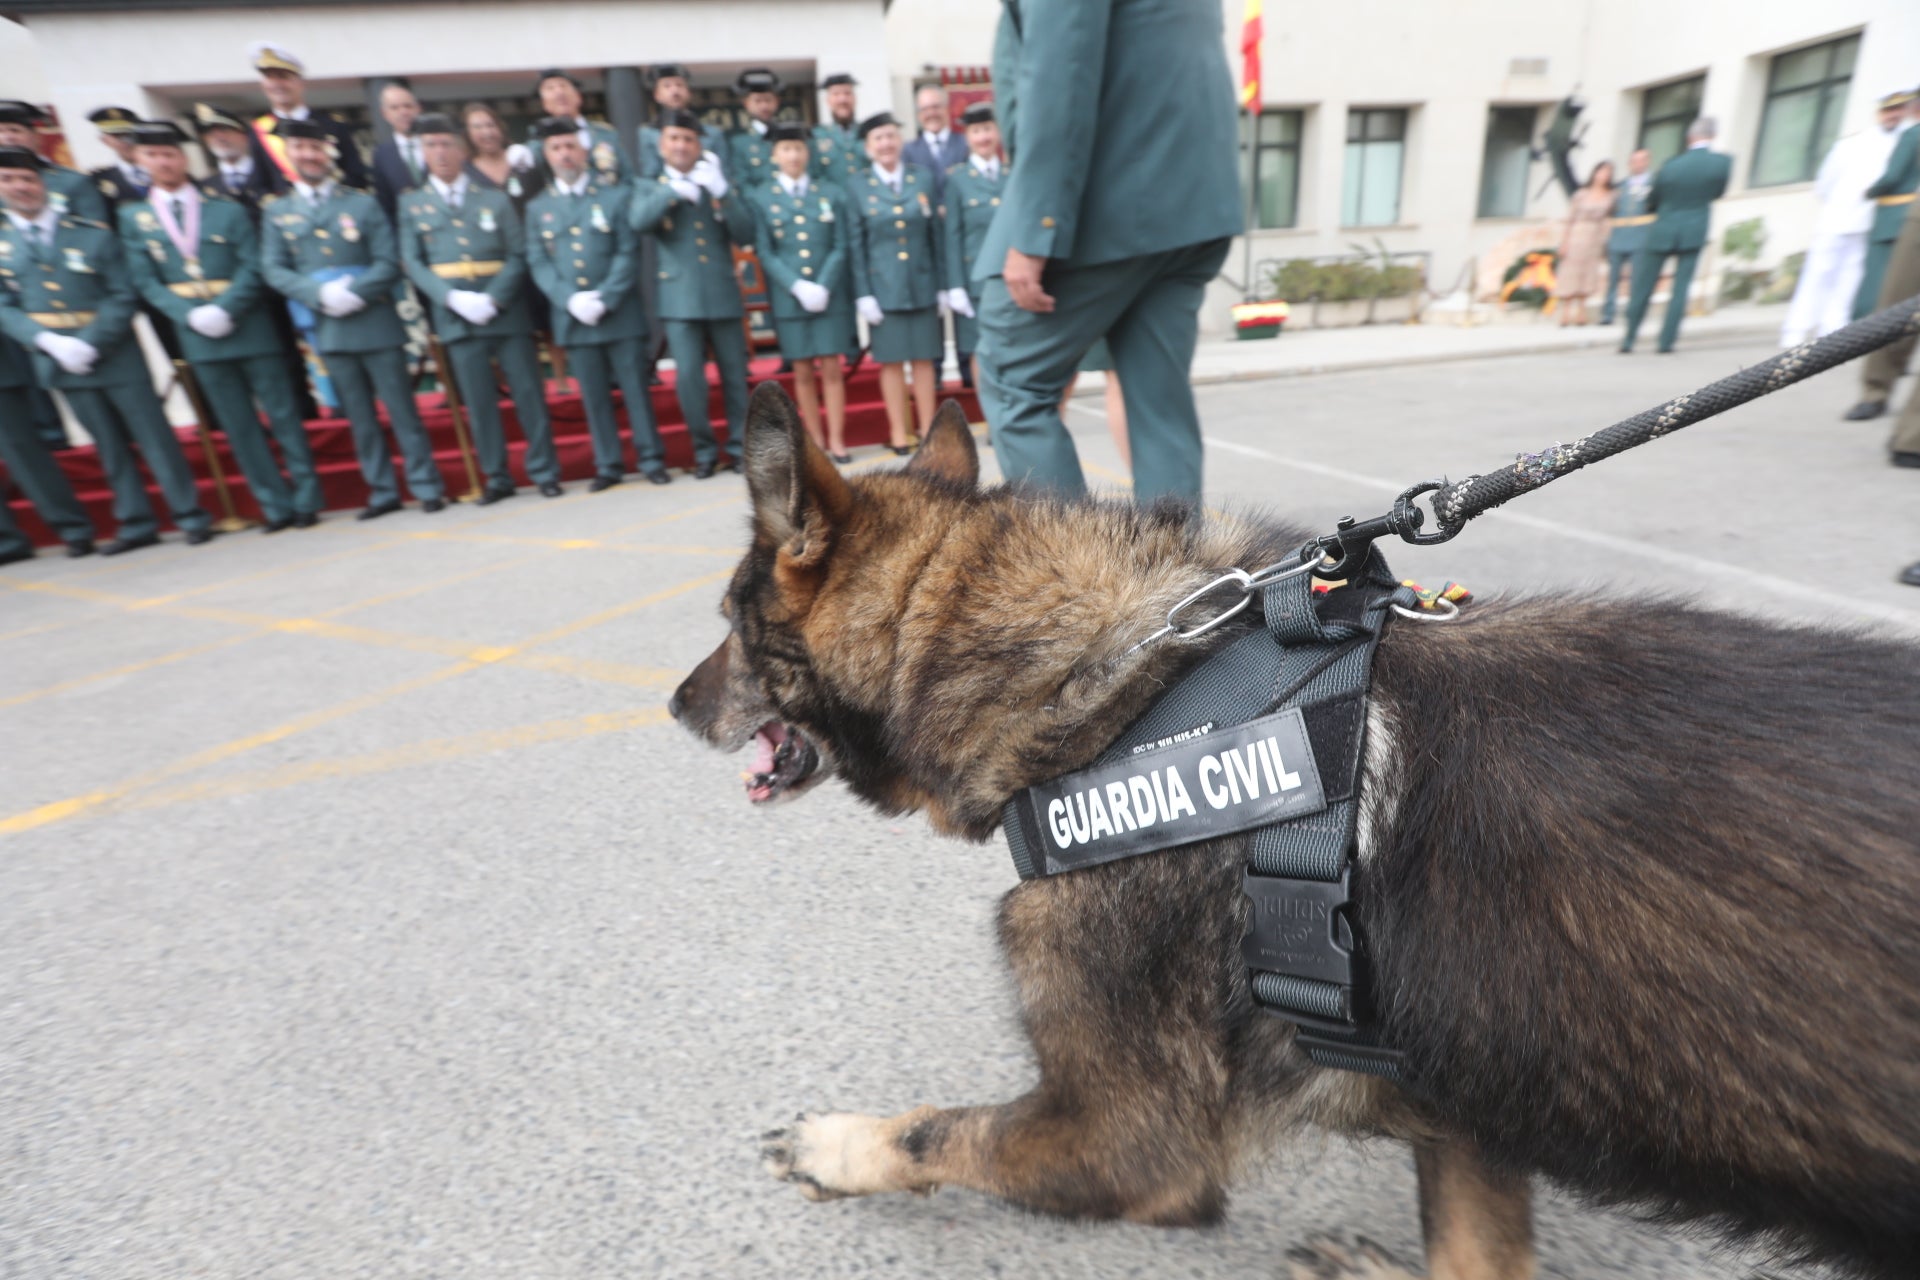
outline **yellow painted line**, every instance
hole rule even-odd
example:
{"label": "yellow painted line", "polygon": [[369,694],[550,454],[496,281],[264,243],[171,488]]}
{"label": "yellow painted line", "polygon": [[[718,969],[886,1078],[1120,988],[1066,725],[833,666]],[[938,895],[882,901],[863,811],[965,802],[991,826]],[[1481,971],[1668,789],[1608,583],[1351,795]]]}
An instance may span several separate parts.
{"label": "yellow painted line", "polygon": [[74,678],[0,700],[0,709],[16,706],[104,681],[131,676],[233,646],[254,638],[262,633],[257,630],[227,637],[163,654],[108,670]]}
{"label": "yellow painted line", "polygon": [[142,810],[275,791],[314,782],[366,776],[493,753],[620,732],[662,723],[671,719],[663,705],[511,727],[421,742],[356,756],[325,758],[149,791],[131,800],[125,807]]}
{"label": "yellow painted line", "polygon": [[0,643],[4,643],[59,631],[93,621],[92,614],[81,617],[71,618],[62,621],[45,623],[20,629],[12,632],[0,633]]}
{"label": "yellow painted line", "polygon": [[601,611],[582,619],[539,634],[523,642],[518,648],[525,649],[550,643],[622,618],[652,605],[730,578],[733,571],[729,568],[709,573],[629,602]]}

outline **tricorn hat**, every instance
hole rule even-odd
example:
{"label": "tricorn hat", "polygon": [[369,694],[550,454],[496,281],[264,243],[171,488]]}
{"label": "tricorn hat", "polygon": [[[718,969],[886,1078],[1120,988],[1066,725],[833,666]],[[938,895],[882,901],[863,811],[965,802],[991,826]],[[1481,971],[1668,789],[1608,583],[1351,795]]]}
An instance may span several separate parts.
{"label": "tricorn hat", "polygon": [[988,101],[976,101],[966,106],[960,114],[959,121],[962,127],[993,122],[995,118],[992,102]]}
{"label": "tricorn hat", "polygon": [[459,133],[459,129],[451,117],[443,113],[433,112],[421,115],[414,121],[411,131],[412,136],[446,135]]}
{"label": "tricorn hat", "polygon": [[37,127],[46,121],[46,116],[40,109],[28,102],[16,100],[0,100],[0,123]]}
{"label": "tricorn hat", "polygon": [[289,139],[298,138],[321,141],[331,140],[330,135],[324,124],[318,120],[310,118],[301,120],[283,117],[276,120],[273,131],[276,136]]}
{"label": "tricorn hat", "polygon": [[811,144],[811,133],[807,125],[796,122],[776,122],[770,125],[766,136],[769,143],[777,143],[787,141],[794,141]]}
{"label": "tricorn hat", "polygon": [[780,78],[770,69],[762,67],[745,69],[737,78],[734,87],[737,94],[744,96],[752,93],[763,92],[779,93],[783,87]]}
{"label": "tricorn hat", "polygon": [[574,135],[578,133],[579,127],[576,121],[562,117],[546,116],[537,121],[533,126],[530,133],[532,139],[542,141],[548,138],[566,135]]}
{"label": "tricorn hat", "polygon": [[857,129],[857,136],[863,140],[872,132],[877,129],[888,126],[897,126],[899,121],[889,112],[880,112],[861,121]]}
{"label": "tricorn hat", "polygon": [[828,75],[821,83],[821,87],[825,89],[843,85],[851,87],[857,86],[858,81],[849,73],[840,72]]}
{"label": "tricorn hat", "polygon": [[654,65],[650,70],[649,80],[651,84],[656,84],[661,80],[668,78],[678,78],[685,81],[691,81],[690,71],[682,64],[669,62]]}
{"label": "tricorn hat", "polygon": [[46,164],[38,154],[29,148],[16,146],[0,146],[0,169],[42,170]]}
{"label": "tricorn hat", "polygon": [[567,80],[578,90],[582,87],[580,81],[569,72],[561,68],[556,67],[543,70],[538,75],[532,90],[533,96],[538,97],[542,86],[550,79],[559,78]]}
{"label": "tricorn hat", "polygon": [[702,132],[703,124],[699,116],[692,111],[680,108],[662,110],[657,117],[657,127],[662,130],[673,128],[692,130],[697,133]]}
{"label": "tricorn hat", "polygon": [[139,122],[130,132],[130,140],[136,145],[181,147],[189,140],[184,131],[171,121],[161,120]]}

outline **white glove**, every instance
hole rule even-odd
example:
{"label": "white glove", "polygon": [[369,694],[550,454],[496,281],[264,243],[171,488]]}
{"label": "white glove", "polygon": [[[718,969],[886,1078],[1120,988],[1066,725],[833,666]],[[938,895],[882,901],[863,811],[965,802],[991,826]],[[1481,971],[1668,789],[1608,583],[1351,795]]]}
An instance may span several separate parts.
{"label": "white glove", "polygon": [[209,339],[221,339],[230,335],[234,328],[233,320],[230,314],[218,305],[208,303],[193,308],[188,312],[187,323],[194,332]]}
{"label": "white glove", "polygon": [[573,318],[583,324],[590,326],[597,325],[606,313],[607,309],[597,290],[575,292],[567,301],[567,310]]}
{"label": "white glove", "polygon": [[963,287],[957,287],[946,291],[945,300],[949,309],[954,313],[972,319],[975,315],[967,290]]}
{"label": "white glove", "polygon": [[489,325],[498,315],[498,306],[489,295],[476,291],[455,289],[449,292],[446,304],[459,317],[476,326]]}
{"label": "white glove", "polygon": [[698,203],[701,198],[701,187],[697,180],[690,178],[670,178],[668,184],[682,200],[691,203]]}
{"label": "white glove", "polygon": [[336,318],[345,317],[365,308],[366,300],[353,291],[349,279],[343,277],[328,281],[319,288],[319,307],[328,315]]}
{"label": "white glove", "polygon": [[718,157],[711,151],[703,151],[701,160],[696,164],[690,176],[695,183],[704,188],[716,199],[724,198],[731,187],[723,173]]}
{"label": "white glove", "polygon": [[814,282],[800,279],[792,285],[790,291],[808,313],[821,313],[827,308],[830,298],[829,290]]}
{"label": "white glove", "polygon": [[864,296],[856,300],[856,306],[858,313],[870,326],[882,323],[885,314],[874,296]]}
{"label": "white glove", "polygon": [[36,347],[49,356],[67,373],[79,376],[89,374],[98,358],[98,350],[83,340],[50,332],[44,332],[35,339]]}
{"label": "white glove", "polygon": [[535,167],[536,159],[533,151],[524,144],[513,143],[505,151],[512,172],[524,172]]}

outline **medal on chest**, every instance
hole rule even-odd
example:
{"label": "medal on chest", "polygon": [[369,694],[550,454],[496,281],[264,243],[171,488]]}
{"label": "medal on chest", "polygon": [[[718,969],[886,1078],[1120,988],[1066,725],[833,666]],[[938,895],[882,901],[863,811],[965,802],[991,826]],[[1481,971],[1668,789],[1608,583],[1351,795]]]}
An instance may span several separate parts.
{"label": "medal on chest", "polygon": [[158,228],[157,219],[151,209],[140,209],[135,212],[135,219],[137,227],[144,232],[155,232]]}
{"label": "medal on chest", "polygon": [[337,224],[341,238],[346,242],[355,243],[361,239],[361,233],[352,215],[343,213],[339,216]]}
{"label": "medal on chest", "polygon": [[81,249],[76,246],[67,246],[64,251],[65,265],[68,272],[83,273],[91,273],[92,269],[88,263]]}
{"label": "medal on chest", "polygon": [[592,153],[594,165],[601,173],[611,173],[615,171],[617,163],[616,153],[610,143],[602,142],[595,146]]}
{"label": "medal on chest", "polygon": [[592,205],[590,220],[591,225],[595,231],[605,233],[610,231],[610,225],[601,205],[597,204]]}
{"label": "medal on chest", "polygon": [[478,229],[484,232],[491,233],[498,231],[497,224],[492,207],[482,207],[479,212],[477,222]]}

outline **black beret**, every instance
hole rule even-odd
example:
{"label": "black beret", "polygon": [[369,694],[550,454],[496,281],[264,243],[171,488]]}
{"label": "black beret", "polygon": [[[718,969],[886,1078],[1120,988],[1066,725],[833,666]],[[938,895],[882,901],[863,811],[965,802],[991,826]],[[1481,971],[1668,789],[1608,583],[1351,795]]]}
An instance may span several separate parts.
{"label": "black beret", "polygon": [[460,130],[451,117],[443,113],[424,113],[416,119],[411,130],[413,136],[424,136],[432,134],[457,134]]}
{"label": "black beret", "polygon": [[795,141],[811,145],[811,132],[808,126],[795,122],[776,122],[770,125],[767,135],[768,143],[777,143],[785,141]]}
{"label": "black beret", "polygon": [[544,70],[537,76],[533,91],[533,96],[538,97],[541,88],[547,80],[555,78],[562,78],[573,84],[576,89],[580,89],[580,82],[570,73],[558,67]]}
{"label": "black beret", "polygon": [[968,105],[960,114],[959,120],[962,127],[992,122],[995,118],[992,103],[987,101],[977,101]]}
{"label": "black beret", "polygon": [[567,135],[577,135],[579,126],[576,121],[562,117],[548,116],[542,118],[533,125],[530,135],[534,140],[544,140],[548,138]]}
{"label": "black beret", "polygon": [[276,121],[273,131],[275,135],[284,138],[302,138],[319,141],[328,141],[332,139],[324,123],[312,118],[301,120],[283,117]]}
{"label": "black beret", "polygon": [[111,134],[124,133],[130,131],[132,127],[140,123],[140,117],[134,112],[124,107],[111,106],[99,108],[90,113],[87,118],[99,131]]}
{"label": "black beret", "polygon": [[650,82],[656,84],[662,79],[671,78],[677,78],[687,81],[691,80],[690,74],[684,65],[676,63],[661,63],[651,67]]}
{"label": "black beret", "polygon": [[830,88],[842,85],[854,86],[858,83],[850,73],[832,73],[822,81],[822,88]]}
{"label": "black beret", "polygon": [[28,102],[15,100],[0,101],[0,123],[23,125],[36,127],[45,122],[45,116],[40,110]]}
{"label": "black beret", "polygon": [[862,120],[858,126],[857,133],[858,137],[863,140],[872,132],[877,129],[888,126],[898,126],[898,120],[889,112],[882,112]]}
{"label": "black beret", "polygon": [[245,132],[248,126],[236,117],[210,104],[197,102],[194,106],[194,125],[203,136],[207,130],[215,128],[228,128]]}
{"label": "black beret", "polygon": [[130,131],[131,141],[136,145],[161,146],[182,146],[189,140],[184,131],[170,121],[142,121]]}
{"label": "black beret", "polygon": [[780,93],[782,83],[777,75],[769,68],[750,68],[741,72],[736,81],[734,86],[737,93],[743,96],[758,92]]}
{"label": "black beret", "polygon": [[0,169],[40,170],[46,166],[37,153],[28,148],[16,146],[0,146]]}
{"label": "black beret", "polygon": [[703,123],[699,116],[692,111],[680,108],[661,110],[657,119],[657,127],[662,130],[673,128],[690,130],[700,134],[703,128]]}

